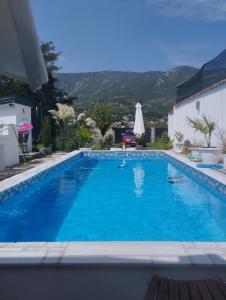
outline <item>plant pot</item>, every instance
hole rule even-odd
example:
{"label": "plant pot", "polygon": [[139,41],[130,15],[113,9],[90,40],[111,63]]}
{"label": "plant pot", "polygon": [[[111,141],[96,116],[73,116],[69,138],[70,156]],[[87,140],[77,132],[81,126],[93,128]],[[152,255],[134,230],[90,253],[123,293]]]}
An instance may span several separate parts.
{"label": "plant pot", "polygon": [[136,150],[142,150],[143,149],[143,145],[136,145]]}
{"label": "plant pot", "polygon": [[81,151],[91,151],[93,149],[90,147],[82,147],[78,149]]}
{"label": "plant pot", "polygon": [[222,152],[222,149],[220,148],[197,148],[202,159],[202,162],[206,164],[217,164],[220,160]]}
{"label": "plant pot", "polygon": [[223,154],[223,166],[225,170],[226,168],[226,154]]}
{"label": "plant pot", "polygon": [[185,143],[180,142],[176,142],[174,145],[174,151],[178,153],[182,153],[183,152],[184,144]]}
{"label": "plant pot", "polygon": [[48,154],[51,155],[52,153],[52,146],[51,146],[47,148],[48,150]]}
{"label": "plant pot", "polygon": [[44,155],[51,154],[52,154],[52,147],[43,147],[39,149],[39,152]]}

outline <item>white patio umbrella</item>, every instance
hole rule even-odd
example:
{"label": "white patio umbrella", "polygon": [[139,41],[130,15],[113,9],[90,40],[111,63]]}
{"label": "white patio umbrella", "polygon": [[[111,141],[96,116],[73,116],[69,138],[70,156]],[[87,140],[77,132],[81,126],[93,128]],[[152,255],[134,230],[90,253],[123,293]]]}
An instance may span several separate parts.
{"label": "white patio umbrella", "polygon": [[135,122],[133,131],[135,135],[137,135],[142,136],[145,132],[143,117],[142,111],[142,107],[140,103],[137,103],[135,107],[136,107]]}
{"label": "white patio umbrella", "polygon": [[29,0],[0,0],[0,39],[1,43],[0,50],[0,75],[4,75],[13,78],[21,80],[28,83],[31,89],[35,91],[48,81],[48,77],[46,68],[42,54],[33,18]]}

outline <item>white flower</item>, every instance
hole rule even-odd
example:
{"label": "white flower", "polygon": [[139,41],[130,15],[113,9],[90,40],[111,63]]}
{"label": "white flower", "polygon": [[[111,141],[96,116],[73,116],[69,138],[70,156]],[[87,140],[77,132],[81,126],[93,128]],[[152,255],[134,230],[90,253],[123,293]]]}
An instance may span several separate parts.
{"label": "white flower", "polygon": [[88,117],[85,121],[87,127],[94,128],[96,127],[96,123],[93,119],[89,118]]}
{"label": "white flower", "polygon": [[85,119],[86,115],[85,113],[80,113],[78,116],[77,121],[81,121]]}

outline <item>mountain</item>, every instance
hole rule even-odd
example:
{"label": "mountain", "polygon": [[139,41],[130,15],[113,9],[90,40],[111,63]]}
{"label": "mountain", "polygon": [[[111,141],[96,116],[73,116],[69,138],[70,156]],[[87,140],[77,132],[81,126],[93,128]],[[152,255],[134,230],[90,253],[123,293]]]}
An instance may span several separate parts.
{"label": "mountain", "polygon": [[193,76],[198,70],[198,69],[188,66],[180,66],[164,72],[162,71],[153,71],[141,73],[135,72],[127,72],[109,71],[82,73],[57,73],[58,80],[57,87],[58,87],[66,91],[72,96],[76,96],[79,98],[75,102],[75,106],[80,110],[85,110],[92,111],[97,102],[102,102],[106,103],[110,106],[115,119],[119,120],[122,116],[127,115],[134,114],[134,106],[139,100],[142,104],[145,118],[149,120],[152,119],[156,120],[165,116],[172,107],[175,102],[176,92],[176,86]]}

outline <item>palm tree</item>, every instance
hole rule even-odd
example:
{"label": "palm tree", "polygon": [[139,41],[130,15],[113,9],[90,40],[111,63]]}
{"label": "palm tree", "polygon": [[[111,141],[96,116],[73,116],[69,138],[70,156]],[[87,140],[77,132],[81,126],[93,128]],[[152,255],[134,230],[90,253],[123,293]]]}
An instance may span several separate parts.
{"label": "palm tree", "polygon": [[212,134],[216,128],[216,124],[211,118],[204,115],[203,115],[202,119],[192,119],[188,117],[186,118],[188,122],[191,126],[196,132],[200,132],[204,137],[207,147],[210,148],[211,146],[211,140]]}

